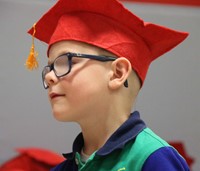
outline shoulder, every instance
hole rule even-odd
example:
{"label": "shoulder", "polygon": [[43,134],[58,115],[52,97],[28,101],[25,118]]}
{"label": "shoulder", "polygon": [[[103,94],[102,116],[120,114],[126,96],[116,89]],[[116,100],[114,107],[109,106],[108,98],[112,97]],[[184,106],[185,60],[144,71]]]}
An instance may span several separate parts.
{"label": "shoulder", "polygon": [[167,142],[154,133],[151,129],[147,128],[146,128],[138,134],[136,138],[132,147],[135,153],[137,153],[137,156],[141,156],[143,159],[144,162],[149,156],[150,155],[155,151],[163,147],[167,147],[170,146]]}
{"label": "shoulder", "polygon": [[[145,128],[137,137],[133,146],[134,148],[134,152],[136,152],[137,153],[136,158],[137,162],[139,160],[140,168],[140,171],[142,167],[142,171],[147,171],[151,170],[158,171],[162,170],[163,171],[189,171],[188,165],[187,164],[183,157],[171,146],[164,140],[154,133],[151,129],[147,128]],[[139,159],[138,160],[138,155],[139,157]]]}
{"label": "shoulder", "polygon": [[182,156],[180,156],[180,155],[174,148],[169,146],[170,147],[164,147],[160,148],[152,153],[147,159],[144,163],[143,168],[142,166],[142,171],[147,171],[151,170],[158,171],[162,170],[163,171],[189,171],[189,168],[186,162]]}

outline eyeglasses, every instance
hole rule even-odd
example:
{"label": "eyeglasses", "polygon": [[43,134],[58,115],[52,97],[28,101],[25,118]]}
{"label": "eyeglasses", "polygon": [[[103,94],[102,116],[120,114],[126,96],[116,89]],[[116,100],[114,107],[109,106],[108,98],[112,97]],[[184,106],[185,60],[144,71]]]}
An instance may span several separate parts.
{"label": "eyeglasses", "polygon": [[[86,58],[95,60],[103,62],[112,61],[116,60],[116,58],[108,56],[101,56],[85,54],[75,53],[71,53],[69,52],[67,53],[57,57],[53,62],[52,64],[45,66],[42,72],[42,79],[44,88],[47,89],[49,88],[48,83],[47,83],[45,78],[47,74],[53,70],[57,78],[63,77],[64,76],[70,73],[70,72],[72,68],[72,63],[73,65],[72,58],[75,57],[82,58]],[[128,83],[127,79],[124,83],[124,86],[127,87],[128,87]]]}

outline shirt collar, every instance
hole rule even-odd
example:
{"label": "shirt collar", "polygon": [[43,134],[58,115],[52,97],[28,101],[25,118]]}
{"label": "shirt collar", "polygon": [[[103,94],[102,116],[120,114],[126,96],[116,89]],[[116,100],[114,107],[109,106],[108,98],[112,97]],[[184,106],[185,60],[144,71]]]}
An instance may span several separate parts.
{"label": "shirt collar", "polygon": [[[104,156],[109,154],[114,151],[118,149],[123,149],[123,148],[129,141],[134,140],[139,133],[146,127],[145,123],[140,119],[140,115],[138,111],[134,111],[130,116],[129,119],[122,124],[112,135],[107,141],[102,148],[99,149],[96,153],[96,155],[100,156]],[[83,136],[82,133],[80,133],[75,140],[73,144],[73,152],[71,153],[64,154],[62,155],[68,159],[73,159],[75,155],[76,152],[80,152],[84,144]]]}

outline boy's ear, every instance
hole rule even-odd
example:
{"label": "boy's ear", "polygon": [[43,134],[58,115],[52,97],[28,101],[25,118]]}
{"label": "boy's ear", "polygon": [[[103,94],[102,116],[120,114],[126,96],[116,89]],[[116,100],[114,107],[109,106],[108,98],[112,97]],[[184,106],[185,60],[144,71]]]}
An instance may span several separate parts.
{"label": "boy's ear", "polygon": [[122,86],[124,86],[124,82],[128,79],[128,77],[130,74],[132,70],[131,64],[129,60],[124,57],[119,57],[121,58],[118,58],[114,61],[112,63],[112,69],[109,83],[109,87],[112,89],[116,89]]}

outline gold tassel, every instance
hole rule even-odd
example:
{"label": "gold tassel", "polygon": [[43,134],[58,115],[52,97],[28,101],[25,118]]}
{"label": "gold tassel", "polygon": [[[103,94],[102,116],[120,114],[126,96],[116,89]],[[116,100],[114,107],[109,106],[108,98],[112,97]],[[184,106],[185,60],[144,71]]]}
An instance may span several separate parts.
{"label": "gold tassel", "polygon": [[37,59],[38,53],[36,52],[34,46],[35,48],[34,44],[34,40],[35,36],[34,38],[36,31],[36,22],[33,26],[32,42],[32,44],[29,55],[26,61],[25,65],[28,70],[32,70],[38,68],[38,63]]}

